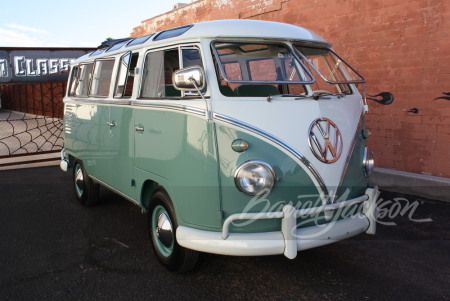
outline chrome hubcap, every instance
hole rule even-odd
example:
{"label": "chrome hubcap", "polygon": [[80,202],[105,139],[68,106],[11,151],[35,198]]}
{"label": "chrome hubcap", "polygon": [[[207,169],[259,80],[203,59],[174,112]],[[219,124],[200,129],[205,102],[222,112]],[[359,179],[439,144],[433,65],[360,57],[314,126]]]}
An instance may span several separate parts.
{"label": "chrome hubcap", "polygon": [[172,225],[169,218],[166,213],[161,213],[158,218],[157,224],[155,229],[156,235],[159,240],[165,247],[169,248],[172,246],[174,239]]}
{"label": "chrome hubcap", "polygon": [[84,180],[83,173],[80,166],[77,166],[77,169],[75,175],[75,185],[76,191],[78,196],[81,197],[84,191]]}

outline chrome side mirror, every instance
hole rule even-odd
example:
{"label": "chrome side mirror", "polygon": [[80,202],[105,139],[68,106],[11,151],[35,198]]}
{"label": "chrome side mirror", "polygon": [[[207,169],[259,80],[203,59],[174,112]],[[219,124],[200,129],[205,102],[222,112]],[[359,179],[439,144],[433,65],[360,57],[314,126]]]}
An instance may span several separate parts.
{"label": "chrome side mirror", "polygon": [[199,66],[192,66],[187,68],[186,68],[175,71],[172,76],[172,81],[175,88],[179,90],[190,91],[194,90],[195,91],[204,89],[205,85],[205,76],[203,68]]}

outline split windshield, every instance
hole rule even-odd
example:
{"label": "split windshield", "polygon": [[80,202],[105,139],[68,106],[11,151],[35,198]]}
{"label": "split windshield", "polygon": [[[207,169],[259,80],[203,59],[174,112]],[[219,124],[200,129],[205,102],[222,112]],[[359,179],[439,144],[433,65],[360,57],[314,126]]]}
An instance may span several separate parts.
{"label": "split windshield", "polygon": [[357,83],[364,83],[364,78],[359,74],[334,52],[328,48],[308,47],[301,45],[294,45],[300,56],[303,64],[310,66],[315,77],[316,82],[315,84],[324,86],[324,81],[330,84],[338,84],[337,88],[341,87],[342,88],[346,86],[342,84]]}
{"label": "split windshield", "polygon": [[213,47],[220,76],[219,80],[222,93],[227,96],[265,96],[292,93],[303,94],[307,92],[303,84],[312,82],[312,77],[307,69],[302,66],[288,47],[283,44],[268,44],[216,42]]}
{"label": "split windshield", "polygon": [[262,44],[220,43],[214,43],[215,49],[221,63],[219,66],[221,69],[225,78],[230,82],[290,83],[301,83],[310,82],[311,78],[304,70],[300,70],[299,65],[294,58],[294,56],[288,47],[282,44]]}
{"label": "split windshield", "polygon": [[[327,48],[307,47],[300,45],[294,45],[295,55],[287,45],[280,43],[254,43],[214,42],[212,46],[216,61],[216,66],[218,70],[220,89],[224,96],[253,96],[288,95],[305,95],[313,93],[340,94],[349,94],[353,93],[348,83],[358,83],[365,80],[333,52]],[[310,84],[311,92],[306,88]]]}

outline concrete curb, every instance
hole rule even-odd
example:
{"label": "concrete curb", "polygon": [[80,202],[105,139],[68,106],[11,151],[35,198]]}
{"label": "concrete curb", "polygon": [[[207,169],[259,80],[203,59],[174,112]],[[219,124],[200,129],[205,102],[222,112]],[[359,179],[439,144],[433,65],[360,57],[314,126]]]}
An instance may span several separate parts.
{"label": "concrete curb", "polygon": [[371,183],[379,186],[382,190],[420,196],[426,198],[450,202],[450,179],[439,177],[413,173],[381,168],[376,168],[370,177]]}
{"label": "concrete curb", "polygon": [[28,155],[20,156],[8,157],[0,158],[0,170],[7,170],[38,167],[48,166],[59,165],[61,160],[61,156],[59,150],[51,153],[36,153]]}

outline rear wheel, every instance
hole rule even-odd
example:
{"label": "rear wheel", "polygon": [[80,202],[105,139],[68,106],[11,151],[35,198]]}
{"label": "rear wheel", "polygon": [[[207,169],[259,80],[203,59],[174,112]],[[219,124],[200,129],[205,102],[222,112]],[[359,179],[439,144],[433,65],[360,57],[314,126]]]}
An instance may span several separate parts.
{"label": "rear wheel", "polygon": [[73,184],[74,188],[75,196],[81,205],[88,207],[96,205],[98,203],[99,195],[99,184],[93,182],[93,181],[87,174],[81,161],[76,161],[74,165],[73,172]]}
{"label": "rear wheel", "polygon": [[153,250],[158,259],[168,270],[181,273],[192,269],[196,264],[198,257],[198,252],[188,249],[182,247],[177,243],[175,234],[178,226],[176,220],[174,210],[169,196],[163,191],[158,191],[153,196],[149,210],[148,221],[149,233]]}

